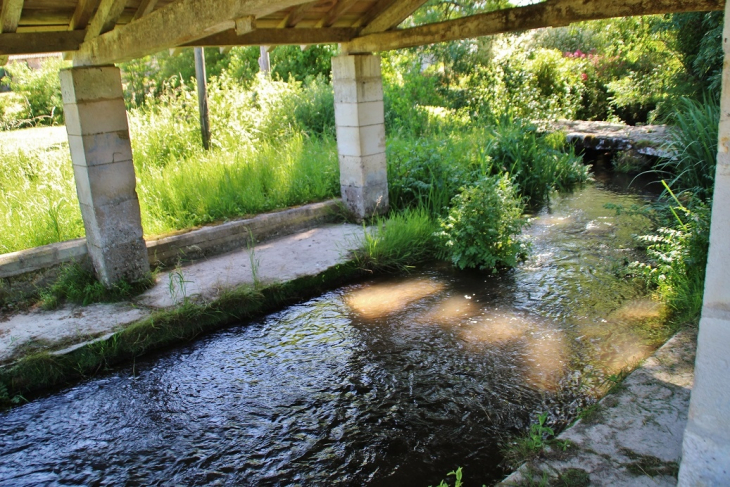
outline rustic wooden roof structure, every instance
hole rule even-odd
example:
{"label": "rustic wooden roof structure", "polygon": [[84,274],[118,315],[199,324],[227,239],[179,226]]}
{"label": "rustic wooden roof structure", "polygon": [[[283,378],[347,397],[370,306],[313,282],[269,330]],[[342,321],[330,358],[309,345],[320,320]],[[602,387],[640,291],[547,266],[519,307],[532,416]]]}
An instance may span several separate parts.
{"label": "rustic wooden roof structure", "polygon": [[341,43],[346,53],[375,52],[535,28],[566,25],[572,22],[624,16],[677,12],[722,10],[725,0],[549,0],[532,5],[482,13],[458,19],[401,29],[397,27],[427,0],[16,0],[0,0],[0,61],[6,55],[61,51],[72,52],[76,66],[109,64],[139,57],[165,49],[187,46],[295,45]]}

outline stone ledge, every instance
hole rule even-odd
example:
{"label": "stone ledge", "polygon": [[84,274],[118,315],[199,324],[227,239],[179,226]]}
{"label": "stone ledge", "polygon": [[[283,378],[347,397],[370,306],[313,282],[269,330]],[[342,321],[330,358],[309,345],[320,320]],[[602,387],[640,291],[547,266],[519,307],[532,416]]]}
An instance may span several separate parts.
{"label": "stone ledge", "polygon": [[[233,221],[205,227],[180,234],[146,241],[150,265],[174,265],[180,260],[191,260],[221,253],[246,246],[249,240],[249,229],[255,241],[259,241],[296,232],[318,224],[334,220],[338,208],[341,204],[340,199],[310,204],[277,212],[263,214],[247,219]],[[38,271],[55,267],[67,262],[82,261],[88,258],[86,239],[78,239],[0,255],[0,278],[11,278]]]}

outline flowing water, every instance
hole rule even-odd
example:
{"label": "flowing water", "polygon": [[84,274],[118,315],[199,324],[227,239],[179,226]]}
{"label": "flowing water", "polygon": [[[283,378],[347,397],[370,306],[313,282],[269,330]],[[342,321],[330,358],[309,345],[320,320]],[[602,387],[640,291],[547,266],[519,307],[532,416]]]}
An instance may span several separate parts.
{"label": "flowing water", "polygon": [[429,267],[405,277],[377,279],[345,287],[260,320],[210,335],[188,346],[161,353],[107,375],[52,394],[0,415],[0,485],[325,485],[435,485],[453,468],[461,465],[470,484],[494,483],[502,474],[498,442],[507,435],[525,428],[540,412],[547,411],[556,425],[570,418],[611,375],[653,352],[652,327],[659,322],[660,309],[620,272],[627,262],[637,259],[631,235],[648,229],[645,219],[604,209],[605,202],[630,206],[647,198],[615,187],[600,171],[596,184],[554,200],[552,206],[539,212],[524,237],[532,243],[531,258],[514,270],[494,277],[478,272],[455,272],[445,265]]}

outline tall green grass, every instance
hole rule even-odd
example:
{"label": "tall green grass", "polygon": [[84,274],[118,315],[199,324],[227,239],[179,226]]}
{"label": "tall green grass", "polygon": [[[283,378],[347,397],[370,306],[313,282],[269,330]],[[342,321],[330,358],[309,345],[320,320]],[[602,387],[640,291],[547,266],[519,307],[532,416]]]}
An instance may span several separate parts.
{"label": "tall green grass", "polygon": [[701,101],[684,98],[679,101],[679,107],[670,120],[675,129],[671,133],[666,149],[672,155],[662,160],[656,167],[660,177],[666,178],[670,187],[676,193],[691,192],[701,200],[709,201],[712,197],[714,184],[718,137],[718,126],[720,114],[719,101],[708,95]]}
{"label": "tall green grass", "polygon": [[[286,83],[259,78],[250,88],[244,88],[229,78],[224,77],[210,83],[210,106],[213,132],[212,151],[206,151],[201,148],[195,93],[185,87],[170,88],[158,99],[128,113],[144,231],[149,236],[335,197],[339,194],[339,170],[333,133],[332,86],[320,80],[314,80],[306,86],[296,82]],[[84,232],[74,183],[73,170],[67,144],[56,147],[36,149],[0,148],[0,158],[3,169],[0,173],[0,254],[84,236]]]}
{"label": "tall green grass", "polygon": [[38,150],[8,150],[0,148],[0,158],[2,170],[0,170],[0,254],[80,237],[85,233],[76,195],[73,171],[66,145]]}
{"label": "tall green grass", "polygon": [[358,267],[374,271],[383,271],[390,272],[407,270],[417,264],[433,259],[438,249],[436,233],[438,224],[426,208],[409,209],[398,212],[394,212],[388,217],[377,217],[372,223],[372,229],[366,231],[362,240],[360,250],[354,254],[354,261]]}

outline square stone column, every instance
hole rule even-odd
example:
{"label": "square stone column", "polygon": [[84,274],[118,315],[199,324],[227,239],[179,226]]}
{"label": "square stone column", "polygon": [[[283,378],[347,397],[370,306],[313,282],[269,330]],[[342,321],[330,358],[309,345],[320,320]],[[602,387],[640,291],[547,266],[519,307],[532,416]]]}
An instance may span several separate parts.
{"label": "square stone column", "polygon": [[706,273],[702,315],[700,321],[694,383],[692,391],[687,426],[684,433],[682,458],[679,474],[679,486],[703,486],[730,485],[730,258],[730,154],[730,11],[730,1],[725,7],[725,21],[723,39],[725,54],[723,70],[719,138],[711,223],[709,252]]}
{"label": "square stone column", "polygon": [[342,55],[332,58],[332,73],[334,88],[336,132],[340,171],[341,195],[346,207],[360,220],[372,215],[385,213],[388,209],[388,190],[385,145],[385,134],[383,94],[380,57],[373,55]]}
{"label": "square stone column", "polygon": [[121,280],[138,281],[150,273],[147,251],[143,236],[127,117],[123,96],[120,70],[113,66],[69,68],[61,71],[60,76],[66,125],[78,196],[86,233],[87,245],[97,276],[104,285],[109,286]]}

